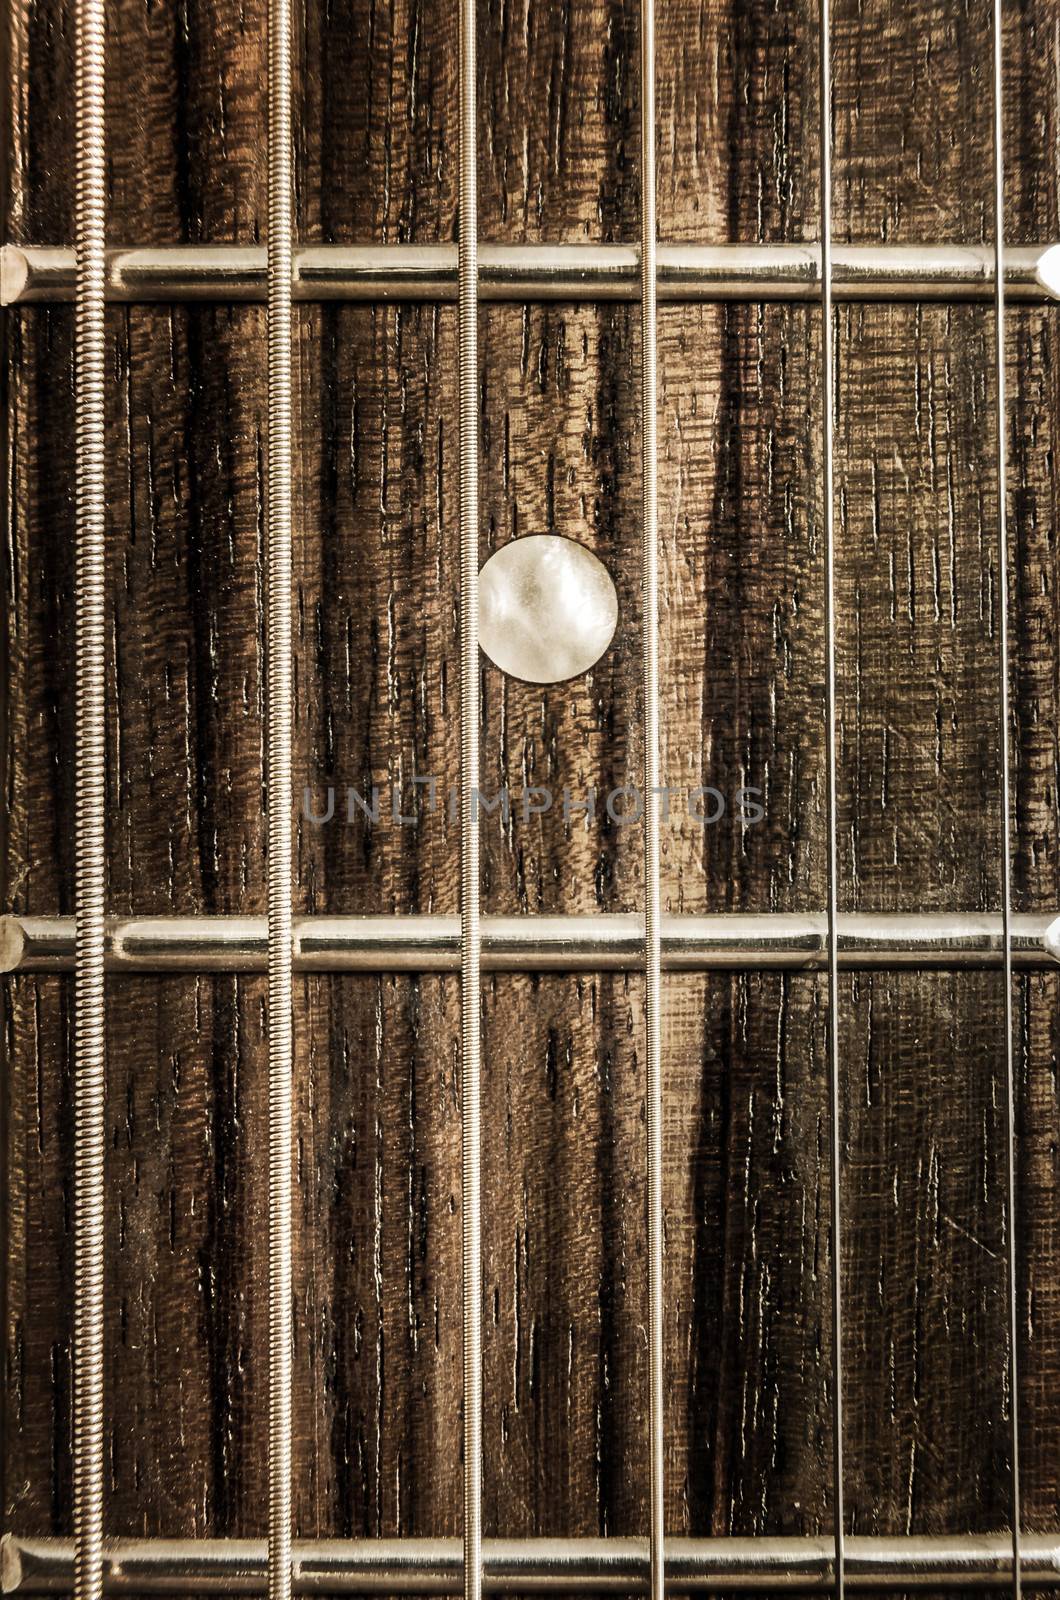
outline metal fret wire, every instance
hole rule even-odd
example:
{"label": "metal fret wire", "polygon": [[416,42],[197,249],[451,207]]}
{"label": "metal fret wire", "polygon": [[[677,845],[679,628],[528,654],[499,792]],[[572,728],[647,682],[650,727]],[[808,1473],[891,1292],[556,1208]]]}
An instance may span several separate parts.
{"label": "metal fret wire", "polygon": [[1012,869],[1009,824],[1011,806],[1008,587],[1007,446],[1005,346],[1004,219],[1003,57],[1002,0],[992,0],[992,55],[995,263],[995,318],[998,603],[999,611],[999,671],[1002,934],[1002,974],[1004,990],[1005,1060],[1006,1240],[1009,1356],[1012,1550],[1012,1588],[1015,1600],[1021,1600],[1020,1530],[1021,1514],[1019,1458],[1017,1254],[1016,1247],[1016,1094],[1015,1084],[1011,904]]}
{"label": "metal fret wire", "polygon": [[[464,1580],[461,1538],[379,1538],[294,1540],[292,1550],[296,1596],[461,1595]],[[649,1584],[648,1540],[617,1537],[569,1537],[559,1534],[552,1537],[489,1536],[483,1540],[483,1584],[488,1595],[644,1595]],[[666,1540],[668,1595],[754,1593],[770,1596],[831,1592],[835,1553],[830,1536],[688,1538],[674,1535]],[[940,1536],[848,1537],[846,1583],[851,1591],[973,1594],[1009,1590],[1011,1546],[1007,1533]],[[249,1539],[171,1539],[131,1538],[104,1542],[106,1593],[131,1596],[264,1594],[266,1585],[266,1542]],[[70,1540],[7,1535],[0,1543],[0,1565],[7,1595],[70,1594],[73,1554]],[[1060,1590],[1060,1532],[1023,1535],[1024,1591]]]}
{"label": "metal fret wire", "polygon": [[640,0],[641,114],[641,383],[643,602],[644,836],[646,1065],[646,1193],[648,1268],[648,1332],[650,1525],[649,1538],[651,1600],[662,1600],[665,1590],[665,1491],[664,1458],[662,1104],[660,837],[660,703],[658,637],[657,381],[657,288],[654,0]]}
{"label": "metal fret wire", "polygon": [[[386,915],[377,917],[295,916],[292,949],[294,972],[428,973],[460,971],[460,917]],[[827,971],[827,914],[769,914],[663,915],[661,929],[663,971],[760,970]],[[897,915],[841,912],[837,918],[840,970],[966,971],[1002,968],[1001,914]],[[645,946],[641,913],[599,915],[482,917],[482,971],[507,972],[643,972]],[[266,917],[182,917],[108,918],[104,961],[108,972],[267,972],[268,946]],[[0,917],[0,973],[72,971],[76,940],[73,917]],[[1055,970],[1060,962],[1060,916],[1012,915],[1011,952],[1013,970]]]}
{"label": "metal fret wire", "polygon": [[828,1068],[830,1111],[832,1272],[831,1312],[833,1360],[832,1370],[834,1581],[837,1600],[842,1600],[845,1592],[845,1558],[843,1426],[840,1068],[839,1028],[836,683],[834,463],[834,361],[832,271],[832,225],[830,0],[820,0],[819,38],[821,270],[823,464],[825,677],[827,914],[828,1009]]}
{"label": "metal fret wire", "polygon": [[76,630],[75,1051],[74,1068],[75,1172],[74,1176],[73,1501],[76,1600],[98,1600],[102,1596],[105,1146],[104,914],[105,910],[105,324],[104,320],[105,156],[105,21],[103,0],[78,0],[76,19]]}
{"label": "metal fret wire", "polygon": [[[456,304],[458,296],[458,244],[363,244],[295,245],[292,299],[304,302]],[[658,303],[820,302],[820,243],[695,245],[660,241],[657,247]],[[639,243],[509,244],[479,242],[479,303],[559,302],[592,304],[640,301]],[[917,246],[848,244],[833,245],[832,295],[835,302],[994,302],[993,246],[926,243]],[[217,243],[213,245],[115,247],[107,251],[107,298],[113,302],[140,304],[265,302],[267,295],[267,249]],[[72,300],[75,276],[74,251],[63,246],[24,246],[0,245],[0,306]],[[1044,244],[1010,247],[1005,258],[1007,298],[1024,303],[1056,302],[1057,246]]]}
{"label": "metal fret wire", "polygon": [[462,1221],[463,1576],[464,1600],[480,1600],[482,1589],[481,1470],[482,1441],[481,1256],[481,1058],[480,979],[481,975],[479,777],[480,670],[478,613],[479,515],[478,472],[478,275],[476,19],[475,0],[459,0],[459,305],[458,312],[460,601],[461,747],[460,790],[460,888]]}
{"label": "metal fret wire", "polygon": [[292,672],[291,643],[292,503],[292,378],[291,333],[292,205],[290,0],[268,0],[268,427],[266,496],[267,693],[268,1003],[269,1127],[269,1340],[268,1589],[270,1600],[291,1600],[292,1275],[293,1044],[292,1027]]}

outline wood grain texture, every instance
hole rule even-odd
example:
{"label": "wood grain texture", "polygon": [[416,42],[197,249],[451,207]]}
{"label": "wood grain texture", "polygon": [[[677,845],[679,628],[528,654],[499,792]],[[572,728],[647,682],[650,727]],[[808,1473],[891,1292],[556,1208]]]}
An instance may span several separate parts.
{"label": "wood grain texture", "polygon": [[[812,308],[667,307],[659,320],[664,768],[674,792],[663,852],[663,896],[673,911],[817,909],[824,899],[819,320]],[[300,307],[297,312],[296,772],[333,821],[298,820],[298,909],[322,912],[455,911],[458,841],[444,793],[458,772],[455,319],[451,309]],[[997,585],[990,314],[983,307],[843,307],[837,319],[841,902],[851,910],[984,909],[998,905]],[[263,312],[249,307],[116,308],[109,316],[110,898],[115,911],[263,910],[262,609]],[[301,1532],[375,1534],[459,1531],[459,995],[450,979],[314,979],[297,984],[296,1503]],[[829,1241],[824,990],[814,977],[680,977],[666,982],[667,1520],[673,1532],[811,1532],[830,1528]],[[1003,1528],[1009,1520],[999,979],[873,974],[842,982],[848,1527],[889,1532]],[[642,998],[635,978],[493,978],[485,988],[485,1513],[488,1532],[625,1533],[645,1528]],[[108,1528],[124,1533],[256,1533],[264,1528],[265,995],[257,979],[115,980],[109,995]],[[621,621],[613,649],[586,679],[540,692],[484,669],[483,779],[513,799],[484,825],[484,903],[495,913],[633,910],[640,894],[639,834],[604,803],[639,770],[637,319],[630,307],[490,307],[481,313],[482,551],[548,529],[589,543],[616,575]],[[7,906],[37,913],[72,909],[72,314],[27,308],[9,326]],[[807,0],[669,0],[659,7],[659,229],[674,240],[802,240],[816,235],[816,22]],[[480,12],[482,230],[490,239],[628,239],[637,217],[637,6],[630,0],[483,0]],[[446,9],[412,0],[309,0],[297,17],[298,215],[305,239],[438,239],[455,232],[455,31]],[[111,237],[130,242],[261,238],[264,213],[264,9],[259,0],[117,0],[109,10]],[[835,5],[836,229],[846,239],[903,241],[989,237],[987,6],[843,0]],[[7,981],[6,1525],[26,1533],[69,1528],[71,987],[65,979]],[[1017,905],[1041,912],[1058,907],[1057,318],[1050,308],[1019,308],[1009,324]],[[1060,1201],[1057,982],[1048,973],[1019,981],[1021,1449],[1027,1527],[1060,1526]],[[52,243],[71,237],[72,14],[68,0],[20,0],[12,7],[12,238]],[[1006,5],[1009,239],[1029,242],[1057,232],[1059,13],[1055,0]],[[725,817],[707,829],[688,816],[688,791],[709,783],[727,798]],[[376,787],[382,819],[346,818],[346,790]],[[562,789],[598,792],[595,815],[563,814]],[[742,822],[732,797],[761,788],[764,820]],[[550,786],[552,809],[524,816],[524,790]]]}

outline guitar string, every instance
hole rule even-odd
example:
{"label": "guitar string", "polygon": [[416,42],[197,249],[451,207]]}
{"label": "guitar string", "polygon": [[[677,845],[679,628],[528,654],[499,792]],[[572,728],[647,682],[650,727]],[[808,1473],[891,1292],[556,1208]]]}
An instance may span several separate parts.
{"label": "guitar string", "polygon": [[819,31],[821,302],[822,463],[823,469],[826,794],[828,1081],[830,1112],[831,1333],[833,1358],[831,1382],[834,1552],[834,1589],[838,1600],[845,1595],[845,1563],[841,1181],[842,1162],[839,1029],[836,678],[834,463],[834,422],[835,404],[832,269],[832,206],[831,23],[830,0],[820,0]]}
{"label": "guitar string", "polygon": [[268,424],[266,477],[267,741],[269,1185],[268,1462],[268,1600],[291,1600],[292,1271],[293,1050],[292,999],[292,664],[291,605],[292,563],[292,368],[291,329],[292,205],[290,0],[268,0]]}
{"label": "guitar string", "polygon": [[481,979],[479,767],[480,681],[478,598],[479,533],[477,108],[475,0],[459,0],[459,219],[458,316],[460,600],[461,754],[460,777],[460,886],[462,1232],[463,1549],[464,1600],[480,1600],[482,1587],[481,1480],[482,1430],[481,1271]]}
{"label": "guitar string", "polygon": [[661,902],[660,875],[660,710],[658,594],[659,577],[657,481],[657,272],[654,0],[640,0],[641,134],[641,377],[642,509],[642,652],[644,815],[646,1119],[646,1199],[648,1296],[649,1478],[649,1572],[651,1600],[663,1600],[665,1583],[664,1354],[663,1326],[664,1304],[662,1155]]}
{"label": "guitar string", "polygon": [[1012,1553],[1012,1589],[1015,1600],[1020,1600],[1022,1584],[1018,1377],[1018,1292],[1016,1226],[1017,1176],[1012,944],[1012,868],[1010,835],[1011,789],[1010,771],[1011,743],[1009,676],[1009,548],[1007,498],[1006,295],[1003,269],[1004,253],[1003,29],[1002,0],[992,0],[993,178],[995,317],[996,440],[1000,763],[1002,966],[1005,1039],[1006,1263],[1009,1360],[1010,1478]]}
{"label": "guitar string", "polygon": [[104,0],[77,0],[75,46],[76,96],[75,499],[76,533],[75,885],[74,1222],[73,1436],[73,1515],[76,1600],[102,1600],[104,1377],[105,1063],[104,921],[106,888],[105,559],[105,202],[106,193]]}

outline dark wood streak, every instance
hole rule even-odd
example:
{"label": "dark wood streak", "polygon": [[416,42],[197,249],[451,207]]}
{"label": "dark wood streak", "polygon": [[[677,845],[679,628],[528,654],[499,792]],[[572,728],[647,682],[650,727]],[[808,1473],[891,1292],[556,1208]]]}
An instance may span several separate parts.
{"label": "dark wood streak", "polygon": [[[810,909],[824,902],[818,316],[804,307],[667,307],[660,320],[660,494],[665,767],[677,791],[663,854],[664,896],[673,911]],[[321,803],[330,779],[340,790],[333,824],[299,821],[297,906],[310,911],[455,911],[457,838],[443,796],[457,769],[455,319],[450,309],[301,307],[297,311],[296,769]],[[981,307],[844,307],[837,320],[842,904],[857,909],[988,908],[998,903],[996,598],[989,313]],[[110,897],[115,911],[259,912],[264,908],[261,588],[264,314],[257,308],[117,308],[110,316]],[[448,979],[311,979],[297,985],[296,1506],[303,1533],[456,1533],[460,1527],[458,991]],[[828,1531],[831,1448],[825,995],[814,977],[678,977],[667,982],[667,1524],[688,1533]],[[994,976],[862,975],[842,983],[848,1519],[856,1532],[1002,1528],[1008,1519],[999,993]],[[635,978],[493,978],[485,989],[485,1513],[489,1532],[626,1534],[645,1527],[641,997]],[[258,979],[116,981],[109,1009],[108,1527],[124,1533],[261,1533],[265,1500],[265,994]],[[602,798],[639,769],[637,337],[628,307],[491,307],[481,313],[483,554],[528,531],[569,532],[599,551],[617,578],[622,613],[615,647],[585,680],[540,693],[484,669],[483,780],[518,797],[484,828],[484,899],[492,912],[631,911],[640,896],[639,831],[609,821]],[[9,905],[37,913],[72,909],[72,314],[31,308],[10,319],[9,715],[5,732]],[[672,239],[807,239],[817,234],[815,8],[805,0],[669,0],[659,7],[660,232]],[[305,239],[446,239],[455,233],[455,31],[447,11],[419,0],[333,0],[298,12],[298,215]],[[637,217],[637,7],[629,0],[480,5],[482,233],[506,240],[632,238]],[[264,7],[260,0],[115,0],[110,13],[111,236],[117,241],[260,239],[264,213]],[[837,235],[900,242],[988,237],[987,6],[959,0],[921,7],[843,0],[835,6]],[[25,1533],[69,1527],[70,984],[22,979],[7,983],[8,1142],[5,1523]],[[1055,312],[1021,307],[1010,322],[1017,906],[1039,912],[1059,905]],[[1019,980],[1022,1465],[1027,1526],[1060,1523],[1060,1340],[1056,980],[1045,974]],[[52,243],[71,238],[72,16],[68,0],[20,0],[12,9],[12,238]],[[1009,239],[1028,243],[1058,231],[1056,0],[1006,7]],[[437,776],[444,804],[413,828],[343,822],[345,785],[364,794]],[[529,783],[602,791],[595,818],[521,815]],[[705,832],[681,813],[688,788],[709,782],[730,799],[724,820]],[[741,826],[730,797],[745,784],[763,789],[764,821]]]}

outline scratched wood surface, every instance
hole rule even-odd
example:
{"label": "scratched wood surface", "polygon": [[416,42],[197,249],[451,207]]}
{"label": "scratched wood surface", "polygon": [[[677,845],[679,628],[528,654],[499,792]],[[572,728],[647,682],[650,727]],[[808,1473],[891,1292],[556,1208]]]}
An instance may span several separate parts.
{"label": "scratched wood surface", "polygon": [[[455,911],[457,838],[446,798],[458,764],[455,317],[448,308],[297,310],[296,770],[320,823],[299,812],[297,907],[320,912]],[[811,308],[666,308],[659,327],[664,768],[674,796],[663,845],[663,897],[673,911],[817,909],[824,899],[818,317]],[[990,318],[983,308],[899,306],[839,311],[837,452],[842,905],[863,910],[978,909],[998,906],[997,586]],[[254,307],[115,309],[110,328],[110,898],[116,912],[259,912],[265,907],[261,764],[263,313]],[[456,984],[432,979],[304,979],[297,984],[296,1507],[304,1534],[456,1533],[459,1528],[459,1022]],[[667,1523],[675,1533],[828,1532],[832,1441],[825,994],[813,976],[668,979],[666,1037]],[[867,975],[842,981],[847,1522],[857,1533],[1003,1529],[1010,1514],[1004,1253],[1001,995],[997,976]],[[632,1533],[646,1527],[642,1007],[636,978],[495,978],[485,986],[485,1516],[489,1533]],[[117,980],[110,986],[107,1517],[113,1533],[247,1534],[264,1530],[266,1115],[263,982],[191,978]],[[639,830],[610,818],[603,798],[638,773],[638,332],[632,308],[554,307],[482,311],[482,551],[547,528],[583,539],[613,570],[621,603],[616,644],[590,677],[542,692],[485,672],[483,783],[512,797],[485,825],[484,897],[493,912],[633,910],[640,894]],[[73,909],[71,312],[34,308],[8,326],[6,907],[39,914]],[[627,239],[637,228],[637,6],[630,0],[482,0],[480,15],[481,230],[493,240]],[[659,230],[675,240],[815,238],[816,32],[808,0],[665,0],[659,14]],[[444,8],[409,0],[310,0],[297,16],[298,214],[305,239],[431,240],[455,233],[455,27]],[[264,8],[260,0],[116,1],[109,9],[111,238],[130,243],[261,238],[263,226]],[[988,6],[843,0],[835,6],[836,233],[867,242],[990,237]],[[69,1530],[71,984],[7,979],[5,1524],[23,1533]],[[1028,307],[1009,314],[1017,906],[1058,907],[1056,522],[1060,352],[1055,311]],[[1027,1527],[1060,1526],[1060,1230],[1057,980],[1041,973],[1018,983],[1021,1466]],[[15,0],[10,13],[10,238],[51,244],[72,238],[72,10],[66,0]],[[1009,240],[1058,235],[1060,11],[1055,0],[1006,6]],[[689,815],[689,792],[711,784],[726,813],[708,828]],[[762,820],[740,818],[738,789],[759,789]],[[523,814],[531,785],[553,791],[550,811]],[[381,791],[378,824],[345,800]]]}

